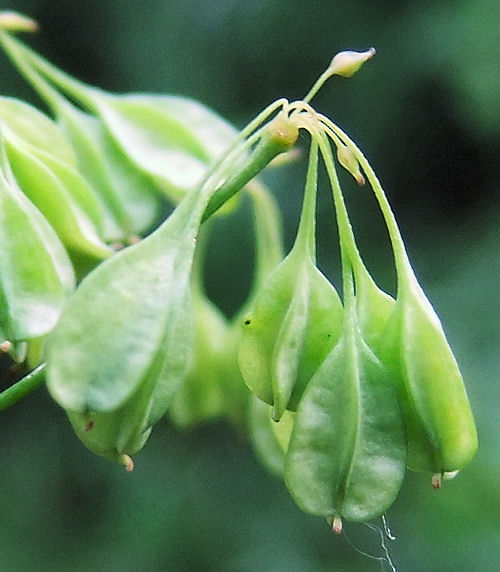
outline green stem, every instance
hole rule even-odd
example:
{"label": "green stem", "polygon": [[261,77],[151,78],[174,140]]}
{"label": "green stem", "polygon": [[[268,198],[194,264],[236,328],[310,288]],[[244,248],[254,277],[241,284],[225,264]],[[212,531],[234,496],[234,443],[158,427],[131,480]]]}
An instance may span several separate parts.
{"label": "green stem", "polygon": [[367,273],[366,269],[359,253],[351,223],[348,214],[345,202],[340,185],[331,148],[326,135],[322,132],[319,144],[331,186],[339,229],[339,233],[341,244],[343,244],[345,253],[348,257],[354,272],[357,277]]}
{"label": "green stem", "polygon": [[332,74],[329,68],[324,71],[303,99],[303,101],[307,103],[311,101],[311,100],[318,92],[326,81],[330,78]]}
{"label": "green stem", "polygon": [[283,258],[283,246],[282,227],[279,208],[276,201],[273,196],[262,183],[255,179],[247,185],[247,189],[252,199],[254,216],[255,233],[255,263],[254,278],[252,288],[253,292],[261,285],[271,272],[279,263]]}
{"label": "green stem", "polygon": [[344,143],[350,147],[359,163],[365,173],[374,193],[382,213],[389,235],[394,254],[396,269],[398,276],[398,293],[408,279],[415,280],[415,278],[397,222],[384,191],[376,175],[368,161],[355,143],[346,133],[330,120],[322,116],[322,120],[342,139]]}
{"label": "green stem", "polygon": [[45,364],[43,363],[9,388],[0,393],[0,411],[2,411],[13,405],[39,387],[43,382],[45,378]]}
{"label": "green stem", "polygon": [[12,39],[7,33],[0,31],[0,42],[5,51],[10,58],[12,62],[20,72],[52,110],[53,113],[57,114],[62,106],[67,102],[64,97],[54,88],[37,72],[32,68],[22,56],[22,50],[19,44]]}
{"label": "green stem", "polygon": [[105,96],[105,92],[97,88],[88,85],[76,79],[54,66],[47,60],[22,43],[15,39],[5,32],[0,29],[0,40],[4,48],[11,58],[14,59],[13,54],[19,59],[19,52],[24,53],[24,56],[30,60],[34,66],[46,76],[51,81],[90,111],[96,112],[98,107],[96,103],[97,98]]}
{"label": "green stem", "polygon": [[309,255],[314,262],[316,261],[316,243],[315,234],[316,220],[315,222],[316,210],[317,182],[318,174],[318,142],[316,137],[313,137],[311,143],[303,202],[299,226],[296,239],[296,245],[303,245]]}
{"label": "green stem", "polygon": [[295,143],[298,135],[297,130],[293,124],[288,121],[278,117],[265,128],[264,133],[246,164],[237,174],[231,177],[218,188],[212,196],[203,215],[202,222],[212,215],[224,204],[250,181],[261,171],[278,155],[291,149]]}

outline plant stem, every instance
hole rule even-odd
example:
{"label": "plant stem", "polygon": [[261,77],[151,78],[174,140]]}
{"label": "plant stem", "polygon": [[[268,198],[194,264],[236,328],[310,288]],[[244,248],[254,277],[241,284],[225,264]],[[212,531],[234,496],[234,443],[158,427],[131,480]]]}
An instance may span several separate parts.
{"label": "plant stem", "polygon": [[99,97],[105,96],[105,92],[99,89],[86,84],[74,78],[56,67],[21,42],[15,39],[4,31],[0,30],[0,40],[5,50],[14,61],[21,59],[19,52],[23,53],[25,57],[30,60],[33,65],[51,81],[86,108],[91,111],[96,112],[97,108],[96,102]]}
{"label": "plant stem", "polygon": [[318,168],[318,143],[316,137],[312,137],[308,168],[306,178],[306,182],[300,221],[296,240],[296,244],[304,245],[303,247],[315,263],[316,259],[316,251],[315,228],[317,186]]}
{"label": "plant stem", "polygon": [[203,222],[216,212],[219,208],[240,190],[261,171],[278,155],[289,150],[295,144],[298,134],[298,130],[291,122],[278,116],[266,128],[261,138],[245,166],[237,174],[230,178],[218,188],[212,196],[203,215],[202,222]]}
{"label": "plant stem", "polygon": [[36,368],[13,385],[7,389],[0,393],[0,411],[2,411],[13,405],[40,386],[43,382],[45,378],[45,362]]}
{"label": "plant stem", "polygon": [[326,117],[321,116],[322,121],[328,125],[339,137],[344,143],[350,147],[359,163],[365,173],[379,205],[388,231],[394,254],[396,269],[398,276],[398,293],[408,279],[412,281],[416,280],[406,250],[396,219],[380,182],[368,161],[356,144],[344,131]]}

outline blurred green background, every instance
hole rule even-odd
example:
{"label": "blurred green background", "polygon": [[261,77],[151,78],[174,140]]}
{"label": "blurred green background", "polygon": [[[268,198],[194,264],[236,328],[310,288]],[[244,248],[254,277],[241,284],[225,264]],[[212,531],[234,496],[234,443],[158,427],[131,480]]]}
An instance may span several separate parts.
{"label": "blurred green background", "polygon": [[[301,98],[338,50],[377,48],[377,55],[353,80],[334,79],[322,89],[313,104],[346,129],[366,152],[388,192],[421,282],[439,313],[464,374],[480,433],[480,450],[472,464],[438,493],[431,489],[428,475],[408,474],[403,491],[387,516],[396,540],[387,543],[399,571],[500,571],[500,382],[500,257],[499,155],[500,145],[500,3],[496,0],[351,0],[347,1],[133,0],[22,0],[2,3],[2,8],[25,12],[40,21],[41,33],[28,42],[76,76],[110,90],[168,92],[195,97],[241,126],[276,97]],[[221,422],[181,434],[166,421],[158,425],[145,449],[137,456],[134,474],[88,452],[77,440],[63,414],[42,389],[0,415],[0,571],[68,571],[291,572],[381,570],[380,564],[356,553],[343,536],[335,539],[324,522],[302,513],[290,499],[283,485],[261,468],[245,438]],[[210,256],[207,280],[210,294],[229,315],[244,299],[251,276],[241,272],[252,264],[251,224],[245,209],[221,223]],[[391,292],[395,289],[392,262],[384,229],[371,197],[346,179],[346,192],[363,252],[378,281]],[[297,222],[304,175],[303,161],[264,176],[281,203],[285,217],[287,246],[291,245]],[[320,194],[318,228],[321,234],[319,264],[334,281],[338,275],[333,216],[327,192]],[[1,92],[38,102],[4,57],[0,57]],[[361,525],[345,525],[350,541],[369,553],[381,554],[378,535]]]}

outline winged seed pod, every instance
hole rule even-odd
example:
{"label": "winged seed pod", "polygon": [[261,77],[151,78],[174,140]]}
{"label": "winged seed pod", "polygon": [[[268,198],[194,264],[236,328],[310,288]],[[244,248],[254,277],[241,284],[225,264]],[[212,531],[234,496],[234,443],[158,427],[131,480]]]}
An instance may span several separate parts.
{"label": "winged seed pod", "polygon": [[398,280],[398,293],[395,309],[382,334],[376,351],[392,372],[399,385],[400,400],[405,418],[408,441],[408,467],[415,470],[430,471],[436,474],[456,471],[464,467],[474,456],[478,445],[474,420],[461,374],[438,317],[419,284],[409,260],[396,220],[381,185],[368,162],[356,145],[343,134],[368,178],[382,211],[392,244]]}
{"label": "winged seed pod", "polygon": [[[67,305],[59,323],[47,342],[47,382],[49,391],[58,403],[77,418],[80,428],[78,435],[91,450],[118,459],[133,454],[146,431],[162,417],[179,385],[185,377],[190,362],[193,343],[193,323],[190,281],[191,266],[197,231],[204,204],[193,192],[179,206],[163,225],[141,242],[121,251],[104,262],[85,278]],[[81,429],[87,427],[86,418],[92,421],[87,431]],[[124,438],[120,427],[127,433]]]}
{"label": "winged seed pod", "polygon": [[58,319],[67,296],[74,289],[74,279],[72,267],[63,246],[46,220],[36,208],[21,192],[11,171],[0,132],[0,242],[2,246],[0,251],[0,337],[14,343],[42,336],[53,328]]}
{"label": "winged seed pod", "polygon": [[302,214],[296,240],[290,253],[270,275],[257,294],[251,310],[244,322],[245,327],[239,353],[239,364],[245,382],[257,396],[273,407],[273,418],[278,421],[286,409],[295,410],[302,394],[310,379],[339,337],[342,308],[338,295],[333,287],[315,266],[315,208],[317,177],[317,146],[313,140],[311,149]]}

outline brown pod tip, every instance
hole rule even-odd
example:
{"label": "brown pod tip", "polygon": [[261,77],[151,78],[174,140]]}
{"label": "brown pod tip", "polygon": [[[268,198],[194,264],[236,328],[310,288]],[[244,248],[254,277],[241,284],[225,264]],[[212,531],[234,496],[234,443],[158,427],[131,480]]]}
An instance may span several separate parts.
{"label": "brown pod tip", "polygon": [[123,454],[120,458],[120,462],[124,465],[127,472],[132,472],[134,469],[134,463],[132,459],[129,455]]}
{"label": "brown pod tip", "polygon": [[442,478],[442,474],[440,473],[434,473],[431,480],[432,488],[435,490],[439,490],[441,487]]}
{"label": "brown pod tip", "polygon": [[338,535],[341,534],[342,530],[342,521],[340,517],[335,517],[333,520],[332,526],[332,530],[334,534]]}

